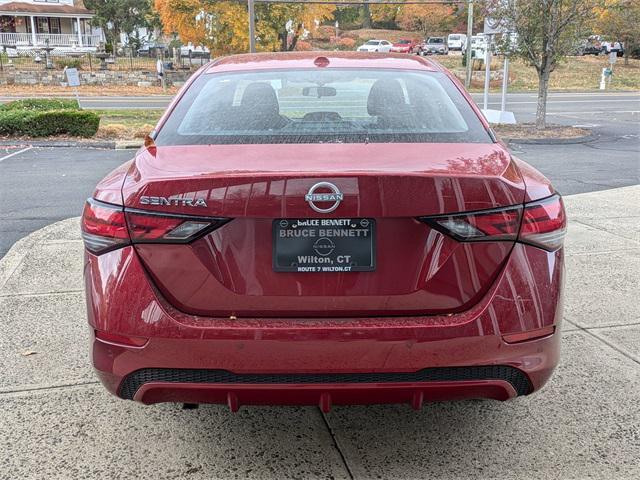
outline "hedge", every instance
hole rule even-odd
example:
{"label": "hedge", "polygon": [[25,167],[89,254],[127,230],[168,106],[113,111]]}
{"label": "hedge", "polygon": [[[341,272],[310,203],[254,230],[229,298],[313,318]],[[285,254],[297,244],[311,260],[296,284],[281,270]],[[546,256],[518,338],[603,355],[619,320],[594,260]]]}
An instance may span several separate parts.
{"label": "hedge", "polygon": [[2,109],[0,113],[0,135],[18,135],[36,137],[41,137],[66,134],[71,136],[90,137],[95,135],[98,129],[100,118],[97,114],[89,111],[65,109],[44,111],[24,109]]}
{"label": "hedge", "polygon": [[49,110],[79,110],[79,106],[76,100],[58,99],[23,99],[10,102],[0,106],[0,112],[10,110],[48,111]]}

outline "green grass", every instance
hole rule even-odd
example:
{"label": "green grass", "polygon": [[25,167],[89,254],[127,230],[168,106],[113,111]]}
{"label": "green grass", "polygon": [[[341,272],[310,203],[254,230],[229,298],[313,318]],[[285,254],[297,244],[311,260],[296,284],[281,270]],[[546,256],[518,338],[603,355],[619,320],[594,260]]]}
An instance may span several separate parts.
{"label": "green grass", "polygon": [[141,127],[152,123],[154,126],[164,111],[160,109],[138,109],[134,110],[131,110],[91,110],[100,116],[101,120],[101,126],[115,124],[133,128]]}

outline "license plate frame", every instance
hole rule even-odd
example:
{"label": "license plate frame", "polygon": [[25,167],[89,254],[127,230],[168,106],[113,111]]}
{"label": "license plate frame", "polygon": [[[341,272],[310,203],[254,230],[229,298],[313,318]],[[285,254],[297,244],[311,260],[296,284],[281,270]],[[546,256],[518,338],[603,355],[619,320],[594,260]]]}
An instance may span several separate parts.
{"label": "license plate frame", "polygon": [[337,219],[309,218],[279,218],[272,221],[272,267],[275,272],[292,273],[331,273],[372,272],[376,270],[376,221],[372,218],[341,218]]}

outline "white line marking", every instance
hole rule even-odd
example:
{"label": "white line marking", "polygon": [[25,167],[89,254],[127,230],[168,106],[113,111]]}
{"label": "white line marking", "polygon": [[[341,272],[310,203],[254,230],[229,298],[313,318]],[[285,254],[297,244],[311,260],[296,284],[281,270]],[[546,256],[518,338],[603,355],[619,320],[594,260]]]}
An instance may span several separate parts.
{"label": "white line marking", "polygon": [[29,150],[33,148],[34,147],[30,146],[25,148],[7,155],[1,158],[0,157],[0,162],[7,159],[24,152]]}
{"label": "white line marking", "polygon": [[596,114],[619,113],[640,113],[640,110],[599,110],[597,111],[576,111],[570,112],[572,111],[564,112],[547,112],[548,115],[563,115],[574,114],[572,115],[581,114]]}

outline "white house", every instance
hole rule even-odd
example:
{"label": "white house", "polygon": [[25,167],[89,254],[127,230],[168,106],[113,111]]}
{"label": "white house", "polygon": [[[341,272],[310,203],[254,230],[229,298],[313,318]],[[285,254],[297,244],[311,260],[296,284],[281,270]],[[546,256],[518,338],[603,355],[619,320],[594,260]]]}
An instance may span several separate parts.
{"label": "white house", "polygon": [[95,15],[84,6],[83,0],[26,0],[20,1],[0,0],[0,47],[11,48],[21,51],[30,50],[37,50],[48,45],[58,51],[95,51],[98,44],[103,38],[100,30],[92,28],[89,21]]}

